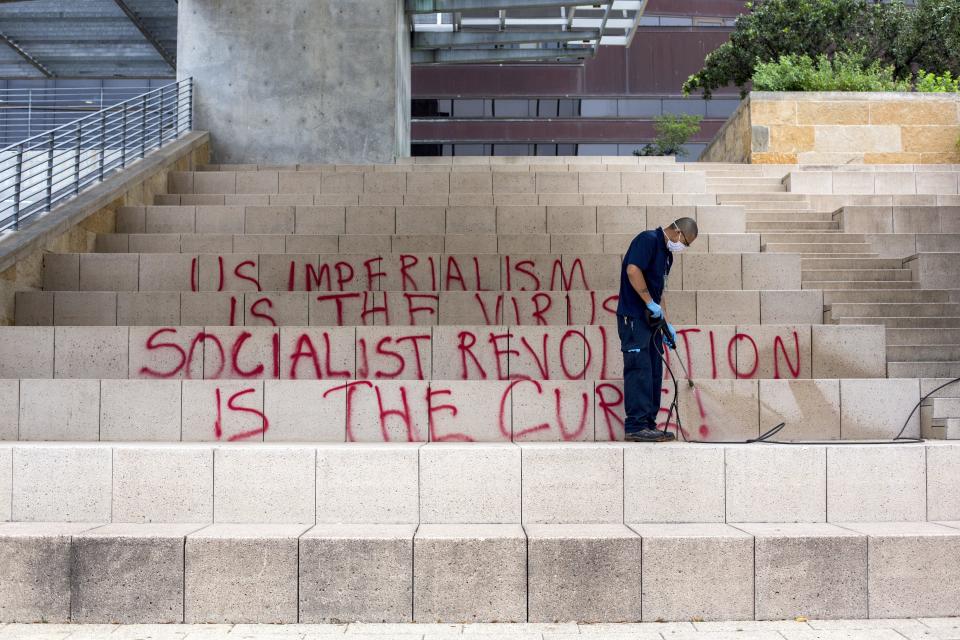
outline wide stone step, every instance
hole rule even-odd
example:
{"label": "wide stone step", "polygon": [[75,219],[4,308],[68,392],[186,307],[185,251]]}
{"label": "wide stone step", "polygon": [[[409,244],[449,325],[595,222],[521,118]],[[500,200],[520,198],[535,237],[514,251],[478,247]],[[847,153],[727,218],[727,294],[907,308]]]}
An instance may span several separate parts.
{"label": "wide stone step", "polygon": [[[15,522],[166,522],[259,524],[280,523],[502,524],[663,523],[692,521],[789,523],[797,521],[846,523],[959,519],[952,479],[958,453],[956,444],[850,445],[747,445],[599,443],[445,443],[361,445],[353,443],[162,443],[15,443],[3,446],[4,478],[13,478],[13,507],[4,515]],[[669,477],[682,480],[685,494],[698,499],[695,503],[641,490],[646,483]],[[941,550],[940,562],[957,561],[958,555]],[[773,487],[756,483],[756,477],[769,477]]]}
{"label": "wide stone step", "polygon": [[[537,233],[513,234],[352,234],[344,235],[298,234],[162,233],[97,234],[95,249],[98,253],[254,253],[260,254],[349,253],[516,254],[623,254],[636,236],[636,231],[627,233],[544,234]],[[759,252],[761,235],[755,233],[701,233],[693,247],[692,252]]]}
{"label": "wide stone step", "polygon": [[960,418],[960,397],[948,398],[942,398],[938,397],[933,399],[933,412],[932,417],[935,419],[941,419]]}
{"label": "wide stone step", "polygon": [[[618,290],[586,290],[582,291],[421,291],[207,292],[147,291],[129,292],[69,291],[17,292],[15,304],[16,324],[29,326],[62,325],[102,326],[127,325],[282,325],[386,326],[527,325],[615,325]],[[762,320],[769,324],[808,324],[821,322],[823,297],[819,290],[720,290],[672,291],[667,294],[668,317],[677,324],[758,324]]]}
{"label": "wide stone step", "polygon": [[718,201],[723,203],[769,202],[807,202],[807,196],[803,194],[789,193],[723,193],[718,195]]}
{"label": "wide stone step", "polygon": [[951,345],[960,344],[960,330],[944,329],[887,329],[887,346],[916,345]]}
{"label": "wide stone step", "polygon": [[913,272],[909,269],[847,269],[843,270],[823,269],[803,269],[802,276],[804,283],[844,281],[911,281]]}
{"label": "wide stone step", "polygon": [[812,257],[808,254],[804,254],[801,260],[801,265],[805,270],[814,269],[899,269],[903,267],[903,260],[899,258],[874,258],[858,257],[854,258],[836,257]]}
{"label": "wide stone step", "polygon": [[838,281],[818,281],[805,281],[802,285],[802,289],[807,290],[836,291],[853,290],[898,290],[919,289],[919,283],[911,281],[902,281],[884,280],[872,281],[866,280],[852,281],[848,280]]}
{"label": "wide stone step", "polygon": [[786,188],[775,178],[768,182],[760,182],[760,180],[769,180],[764,178],[754,179],[757,181],[741,178],[720,182],[708,178],[706,188],[707,192],[715,193],[719,195],[738,194],[756,194],[779,193],[785,192]]}
{"label": "wide stone step", "polygon": [[[184,326],[91,327],[87,326],[29,327],[0,327],[0,378],[73,379],[133,379],[176,378],[222,380],[372,379],[377,380],[506,380],[512,379],[589,381],[621,379],[623,360],[613,326],[540,327],[536,326],[337,327],[325,326]],[[884,348],[884,332],[877,327],[842,327],[817,324],[767,325],[754,324],[689,326],[677,323],[678,349],[667,356],[679,359],[690,376],[724,380],[789,377],[870,377],[883,375],[883,358],[860,356],[860,351]]]}
{"label": "wide stone step", "polygon": [[[887,346],[888,367],[890,362],[938,362],[955,364],[960,362],[960,343],[949,345],[942,344],[934,345],[907,345]],[[928,376],[916,376],[920,377],[930,377]]]}
{"label": "wide stone step", "polygon": [[765,245],[765,251],[773,253],[871,253],[873,248],[871,244],[866,242],[860,243],[831,242],[817,241],[807,243],[799,242],[788,242],[779,243],[769,243]]}
{"label": "wide stone step", "polygon": [[926,317],[906,316],[896,317],[878,316],[876,317],[845,317],[837,318],[835,322],[839,325],[847,324],[860,325],[882,325],[889,328],[960,328],[960,316],[944,317]]}
{"label": "wide stone step", "polygon": [[863,252],[847,253],[837,252],[839,253],[806,253],[801,256],[801,262],[820,259],[854,259],[858,260],[863,259],[872,259],[879,258],[880,254],[875,252],[861,253]]}
{"label": "wide stone step", "polygon": [[833,318],[848,317],[921,317],[925,318],[951,316],[960,316],[960,304],[954,303],[926,302],[913,302],[907,303],[895,302],[885,303],[881,302],[861,303],[845,303],[833,303],[829,307]]}
{"label": "wide stone step", "polygon": [[[832,218],[832,214],[828,212],[810,211],[757,211],[745,210],[746,220],[748,224],[767,222],[794,222],[799,223],[808,221],[820,223],[821,222],[834,222]],[[726,204],[722,206],[735,206]]]}
{"label": "wide stone step", "polygon": [[752,221],[748,218],[745,229],[749,232],[756,232],[779,233],[783,234],[790,233],[806,233],[818,231],[840,231],[840,226],[839,222],[833,221],[797,220],[767,221]]}
{"label": "wide stone step", "polygon": [[960,377],[960,358],[956,361],[950,362],[943,361],[923,362],[892,362],[888,363],[889,376],[907,376],[917,378],[953,378]]}
{"label": "wide stone step", "polygon": [[758,201],[734,202],[725,201],[721,204],[728,205],[736,205],[743,206],[745,210],[757,212],[771,212],[784,211],[801,212],[812,211],[810,204],[804,201],[785,201],[781,202],[775,201]]}
{"label": "wide stone step", "polygon": [[849,244],[853,245],[866,244],[866,237],[862,234],[832,233],[815,232],[811,233],[807,232],[786,233],[766,232],[761,234],[761,245],[780,244]]}
{"label": "wide stone step", "polygon": [[839,303],[886,303],[909,304],[924,302],[929,303],[947,303],[954,302],[953,292],[946,290],[931,290],[910,289],[906,290],[860,290],[824,291],[824,305],[835,305]]}
{"label": "wide stone step", "polygon": [[[955,521],[933,522],[731,524],[719,523],[544,524],[526,521],[522,524],[266,524],[12,523],[0,525],[0,543],[12,556],[10,584],[38,571],[51,578],[42,598],[29,590],[14,589],[6,610],[13,620],[85,623],[337,623],[372,620],[394,623],[553,623],[553,628],[578,628],[561,622],[629,622],[781,620],[809,613],[826,618],[953,616],[960,608],[925,567],[933,565],[952,575],[960,566],[951,551],[960,545],[960,526]],[[898,593],[905,584],[918,598],[905,603]],[[112,559],[132,556],[139,559],[132,567]],[[641,585],[657,585],[652,595],[641,596]],[[867,557],[867,549],[883,548],[881,558]],[[708,591],[694,594],[694,584]]]}
{"label": "wide stone step", "polygon": [[117,214],[116,231],[122,233],[178,233],[338,235],[351,234],[421,235],[428,234],[554,234],[637,233],[646,228],[668,225],[680,217],[695,217],[703,233],[743,233],[745,228],[745,215],[742,207],[713,205],[667,206],[619,206],[591,205],[549,206],[344,206],[270,205],[194,206],[121,207]]}
{"label": "wide stone step", "polygon": [[272,171],[238,172],[229,171],[173,172],[168,173],[168,192],[173,193],[218,194],[277,194],[294,193],[334,194],[473,193],[705,193],[707,177],[700,171],[664,171],[652,167],[609,165],[593,171],[472,170],[453,170],[445,167],[419,168],[410,171],[338,172],[308,171]]}

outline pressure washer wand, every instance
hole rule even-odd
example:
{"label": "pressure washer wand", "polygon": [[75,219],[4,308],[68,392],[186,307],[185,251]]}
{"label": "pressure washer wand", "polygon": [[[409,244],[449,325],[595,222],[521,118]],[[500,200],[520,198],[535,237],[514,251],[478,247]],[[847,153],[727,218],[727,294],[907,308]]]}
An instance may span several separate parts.
{"label": "pressure washer wand", "polygon": [[[645,310],[646,321],[651,328],[655,336],[659,333],[667,347],[677,353],[677,345],[668,331],[666,318],[662,315],[656,319],[649,310]],[[677,360],[681,367],[691,389],[695,387],[694,382],[690,377],[688,372],[681,358],[678,355]]]}

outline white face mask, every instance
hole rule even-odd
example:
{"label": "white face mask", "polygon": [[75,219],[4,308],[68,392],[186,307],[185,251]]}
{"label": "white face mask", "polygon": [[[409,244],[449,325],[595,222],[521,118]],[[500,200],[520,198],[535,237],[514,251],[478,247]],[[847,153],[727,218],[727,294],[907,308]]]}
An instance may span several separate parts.
{"label": "white face mask", "polygon": [[684,251],[687,247],[683,243],[670,240],[667,240],[667,246],[670,251],[674,253],[680,253]]}

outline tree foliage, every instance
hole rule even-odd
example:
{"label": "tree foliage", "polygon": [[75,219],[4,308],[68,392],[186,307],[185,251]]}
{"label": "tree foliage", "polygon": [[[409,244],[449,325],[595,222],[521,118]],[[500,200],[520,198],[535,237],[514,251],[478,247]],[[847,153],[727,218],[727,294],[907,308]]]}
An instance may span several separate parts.
{"label": "tree foliage", "polygon": [[752,81],[754,90],[767,91],[908,91],[910,87],[909,81],[896,79],[894,67],[875,60],[868,65],[861,54],[838,53],[832,60],[823,53],[815,61],[806,55],[783,55],[777,61],[760,63],[756,66]]}
{"label": "tree foliage", "polygon": [[646,144],[642,149],[634,151],[634,155],[643,156],[661,156],[678,155],[682,153],[682,146],[694,135],[699,132],[702,117],[698,115],[686,114],[667,114],[656,117],[654,126],[656,133],[655,141],[651,144]]}
{"label": "tree foliage", "polygon": [[706,57],[704,67],[684,84],[684,93],[702,92],[706,99],[717,89],[731,85],[739,86],[743,95],[758,64],[780,61],[781,56],[807,56],[813,61],[823,54],[831,59],[841,53],[861,55],[863,60],[893,67],[895,79],[909,80],[921,67],[939,74],[949,70],[955,77],[960,75],[960,0],[918,0],[915,8],[907,8],[901,0],[881,3],[876,0],[756,0],[746,4],[747,12],[738,18],[729,40]]}

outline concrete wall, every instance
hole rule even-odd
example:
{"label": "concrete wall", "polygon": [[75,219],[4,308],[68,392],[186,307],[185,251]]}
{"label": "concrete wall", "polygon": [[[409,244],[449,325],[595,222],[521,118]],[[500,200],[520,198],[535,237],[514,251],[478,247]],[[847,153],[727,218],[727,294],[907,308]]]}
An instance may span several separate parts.
{"label": "concrete wall", "polygon": [[[702,160],[784,164],[927,164],[960,162],[956,145],[960,132],[960,96],[954,94],[807,92],[753,92],[704,152]],[[749,153],[744,153],[747,144],[735,132],[749,133]]]}
{"label": "concrete wall", "polygon": [[0,242],[0,325],[14,324],[16,292],[42,289],[44,255],[50,252],[89,252],[94,250],[97,234],[116,231],[117,211],[125,206],[151,204],[157,194],[167,193],[169,172],[190,170],[209,161],[209,136],[205,133],[196,132],[151,154],[147,158],[116,174],[61,205]]}
{"label": "concrete wall", "polygon": [[195,79],[195,124],[212,132],[215,162],[266,162],[281,163],[336,162],[351,163],[392,162],[396,156],[409,156],[410,49],[401,0],[292,0],[265,3],[258,0],[186,0],[179,3],[178,77]]}

